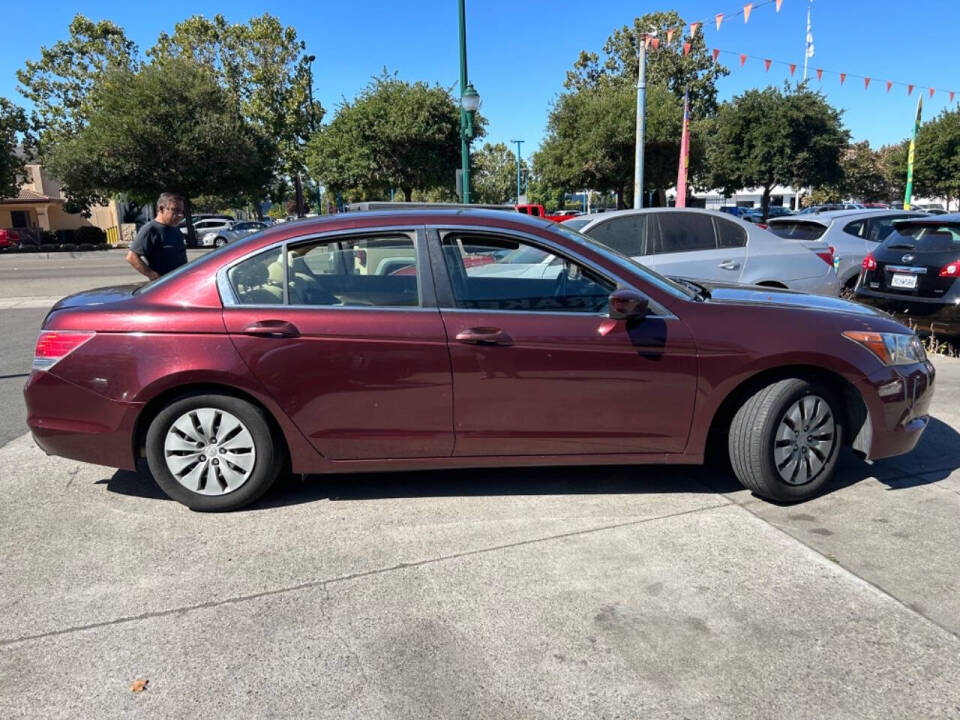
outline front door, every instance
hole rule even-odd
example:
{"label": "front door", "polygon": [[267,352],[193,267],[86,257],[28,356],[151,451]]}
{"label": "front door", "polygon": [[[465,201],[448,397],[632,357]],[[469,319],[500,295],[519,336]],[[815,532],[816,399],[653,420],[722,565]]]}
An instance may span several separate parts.
{"label": "front door", "polygon": [[[612,279],[535,241],[501,234],[450,231],[438,233],[430,240],[441,245],[434,258],[441,300],[453,371],[456,456],[676,452],[684,450],[692,416],[697,376],[697,358],[692,338],[683,323],[666,313],[630,323],[607,318],[608,297],[617,285]],[[511,272],[511,259],[528,257],[534,251],[555,255],[559,262],[545,261],[556,272],[531,274],[527,263],[518,263]]]}
{"label": "front door", "polygon": [[231,267],[224,276],[234,296],[224,309],[225,326],[246,365],[321,454],[334,460],[434,457],[450,457],[453,446],[450,360],[439,310],[423,299],[432,297],[432,277],[420,278],[419,232],[403,232],[319,237],[268,250]]}

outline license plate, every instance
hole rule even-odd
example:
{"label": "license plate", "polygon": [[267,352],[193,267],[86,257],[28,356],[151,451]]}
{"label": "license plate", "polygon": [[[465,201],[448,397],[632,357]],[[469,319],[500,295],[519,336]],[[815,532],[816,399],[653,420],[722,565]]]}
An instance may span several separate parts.
{"label": "license plate", "polygon": [[890,285],[895,288],[903,288],[914,289],[917,285],[917,276],[912,274],[894,273],[892,277]]}

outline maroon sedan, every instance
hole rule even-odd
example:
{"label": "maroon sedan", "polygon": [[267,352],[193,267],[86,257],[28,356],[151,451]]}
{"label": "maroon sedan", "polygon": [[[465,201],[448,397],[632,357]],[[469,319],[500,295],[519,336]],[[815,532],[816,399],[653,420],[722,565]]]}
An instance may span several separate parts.
{"label": "maroon sedan", "polygon": [[229,245],[149,284],[89,291],[61,300],[44,320],[25,397],[36,443],[51,454],[130,470],[144,457],[157,483],[172,497],[197,510],[228,510],[246,505],[264,494],[281,471],[316,473],[488,466],[702,463],[709,439],[724,439],[739,481],[761,496],[787,502],[809,498],[831,478],[843,443],[872,459],[912,450],[926,425],[935,372],[913,332],[880,312],[841,300],[766,288],[709,285],[666,279],[572,230],[543,220],[493,211],[412,211],[364,213],[285,224]]}

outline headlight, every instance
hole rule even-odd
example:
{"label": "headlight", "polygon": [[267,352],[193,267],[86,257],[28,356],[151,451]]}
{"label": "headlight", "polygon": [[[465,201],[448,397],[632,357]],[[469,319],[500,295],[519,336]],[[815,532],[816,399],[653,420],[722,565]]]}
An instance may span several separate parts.
{"label": "headlight", "polygon": [[886,365],[902,365],[922,362],[926,361],[926,354],[922,344],[916,334],[866,332],[860,331],[844,331],[843,336],[865,347],[878,357]]}

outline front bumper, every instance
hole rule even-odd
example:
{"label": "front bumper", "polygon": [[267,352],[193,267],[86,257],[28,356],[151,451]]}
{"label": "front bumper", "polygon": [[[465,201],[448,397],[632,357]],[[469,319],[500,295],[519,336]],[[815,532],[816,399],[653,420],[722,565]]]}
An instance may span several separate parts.
{"label": "front bumper", "polygon": [[930,333],[943,336],[960,336],[960,297],[927,298],[905,297],[882,293],[859,287],[856,292],[856,301],[877,308],[895,316],[899,320],[923,333]]}
{"label": "front bumper", "polygon": [[929,409],[934,390],[936,371],[929,361],[908,365],[883,367],[859,383],[859,390],[869,413],[869,422],[857,437],[853,438],[855,449],[863,450],[869,460],[900,455],[911,451],[916,445],[929,421]]}
{"label": "front bumper", "polygon": [[24,397],[28,413],[27,423],[37,444],[48,454],[111,467],[131,470],[135,469],[133,434],[136,420],[143,404],[117,402],[61,379],[49,372],[33,371],[24,389]]}

